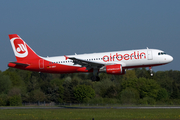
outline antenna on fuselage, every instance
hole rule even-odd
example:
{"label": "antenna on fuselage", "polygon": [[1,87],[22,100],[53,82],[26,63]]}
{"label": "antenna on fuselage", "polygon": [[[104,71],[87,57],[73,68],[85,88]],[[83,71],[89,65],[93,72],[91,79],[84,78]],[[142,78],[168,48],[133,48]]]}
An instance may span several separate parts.
{"label": "antenna on fuselage", "polygon": [[147,49],[149,49],[148,46]]}

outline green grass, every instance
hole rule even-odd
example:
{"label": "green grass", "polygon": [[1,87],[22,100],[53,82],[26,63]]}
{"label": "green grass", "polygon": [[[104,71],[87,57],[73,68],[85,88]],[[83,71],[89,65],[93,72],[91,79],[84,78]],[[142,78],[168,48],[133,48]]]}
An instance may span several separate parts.
{"label": "green grass", "polygon": [[4,110],[0,110],[0,120],[32,120],[36,119],[41,120],[92,120],[93,117],[94,119],[95,120],[130,120],[134,119],[139,120],[137,119],[148,120],[156,119],[154,120],[175,119],[180,119],[180,109],[6,109]]}

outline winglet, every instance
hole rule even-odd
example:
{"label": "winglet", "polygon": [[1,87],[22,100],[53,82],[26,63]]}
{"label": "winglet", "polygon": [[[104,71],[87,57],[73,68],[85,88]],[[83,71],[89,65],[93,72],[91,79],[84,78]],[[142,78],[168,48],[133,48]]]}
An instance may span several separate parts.
{"label": "winglet", "polygon": [[66,60],[70,58],[64,55],[65,59]]}

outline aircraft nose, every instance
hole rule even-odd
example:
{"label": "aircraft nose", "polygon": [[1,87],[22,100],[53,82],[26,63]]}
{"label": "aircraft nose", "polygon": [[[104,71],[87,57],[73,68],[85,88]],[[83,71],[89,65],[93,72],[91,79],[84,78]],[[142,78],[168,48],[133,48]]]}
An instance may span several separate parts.
{"label": "aircraft nose", "polygon": [[173,61],[173,57],[169,55],[167,59],[169,63],[170,62]]}

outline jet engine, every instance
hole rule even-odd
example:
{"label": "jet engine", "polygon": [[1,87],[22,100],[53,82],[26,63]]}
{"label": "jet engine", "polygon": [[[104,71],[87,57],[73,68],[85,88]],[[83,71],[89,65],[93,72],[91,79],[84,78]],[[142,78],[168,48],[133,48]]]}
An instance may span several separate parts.
{"label": "jet engine", "polygon": [[122,75],[126,73],[125,69],[123,69],[121,64],[115,64],[113,65],[108,65],[104,66],[103,70],[102,69],[100,70],[105,72],[108,74],[118,75]]}

